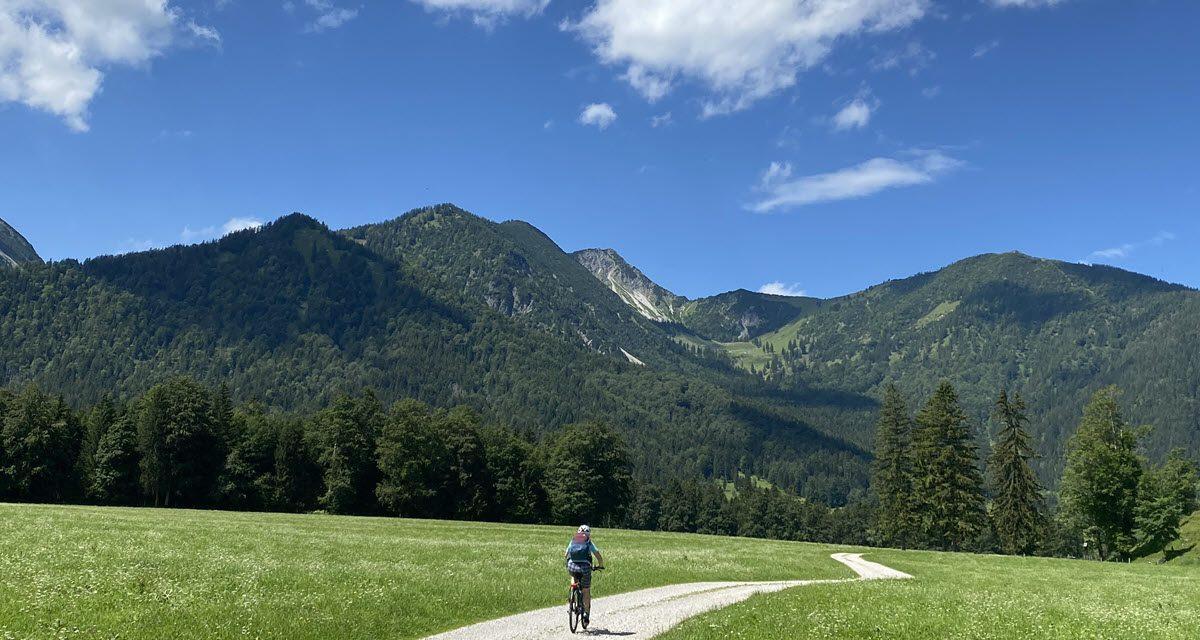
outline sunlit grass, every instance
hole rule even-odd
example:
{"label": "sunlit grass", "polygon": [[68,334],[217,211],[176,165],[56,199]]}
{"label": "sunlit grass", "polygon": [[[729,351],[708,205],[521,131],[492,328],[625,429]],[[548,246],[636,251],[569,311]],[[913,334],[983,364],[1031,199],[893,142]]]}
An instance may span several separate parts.
{"label": "sunlit grass", "polygon": [[[320,516],[69,507],[0,505],[0,638],[110,637],[133,638],[415,638],[474,622],[565,602],[566,582],[561,554],[572,531],[566,528]],[[598,530],[595,541],[607,555],[612,569],[596,581],[597,595],[697,580],[754,580],[849,577],[849,572],[828,558],[829,548],[817,545],[687,535]]]}
{"label": "sunlit grass", "polygon": [[1074,638],[1151,639],[1193,639],[1200,636],[1200,573],[1193,568],[1134,564],[1103,564],[1095,562],[881,550],[867,553],[866,557],[917,576],[914,581],[857,583],[807,587],[756,597],[741,604],[687,621],[664,637],[668,640],[812,638],[867,639],[1070,639]]}

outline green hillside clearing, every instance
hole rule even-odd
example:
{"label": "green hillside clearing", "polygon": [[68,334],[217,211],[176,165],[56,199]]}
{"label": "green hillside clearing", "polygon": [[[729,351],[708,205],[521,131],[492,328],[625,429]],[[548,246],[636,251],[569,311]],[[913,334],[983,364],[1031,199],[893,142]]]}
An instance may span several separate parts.
{"label": "green hillside clearing", "polygon": [[1164,550],[1146,556],[1141,560],[1148,562],[1164,562],[1173,565],[1200,565],[1200,512],[1196,512],[1187,518],[1181,526],[1179,538],[1167,545]]}

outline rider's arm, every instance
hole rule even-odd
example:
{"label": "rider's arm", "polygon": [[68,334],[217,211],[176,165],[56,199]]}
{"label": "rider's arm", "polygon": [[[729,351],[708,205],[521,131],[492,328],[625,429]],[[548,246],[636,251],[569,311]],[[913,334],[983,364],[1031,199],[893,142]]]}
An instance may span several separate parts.
{"label": "rider's arm", "polygon": [[604,561],[603,556],[599,550],[599,549],[592,545],[591,550],[597,561],[597,567],[604,567]]}

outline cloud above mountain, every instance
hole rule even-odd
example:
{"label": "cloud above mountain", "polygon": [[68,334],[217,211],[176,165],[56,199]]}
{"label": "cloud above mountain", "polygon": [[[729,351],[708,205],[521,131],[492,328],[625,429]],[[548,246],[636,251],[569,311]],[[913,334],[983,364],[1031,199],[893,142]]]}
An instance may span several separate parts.
{"label": "cloud above mountain", "polygon": [[105,72],[114,67],[140,67],[166,52],[173,44],[188,38],[208,44],[220,44],[220,36],[216,30],[186,19],[181,10],[161,0],[0,0],[0,101],[18,103],[59,116],[75,131],[88,131],[88,106],[101,89]]}
{"label": "cloud above mountain", "polygon": [[791,164],[773,162],[764,173],[757,188],[762,195],[760,199],[747,207],[752,211],[763,214],[826,202],[861,198],[891,189],[932,183],[941,176],[962,166],[963,162],[936,150],[913,150],[902,159],[877,157],[853,166],[825,173],[793,177]]}
{"label": "cloud above mountain", "polygon": [[710,95],[702,104],[705,117],[737,111],[796,83],[797,75],[824,61],[839,40],[862,34],[876,34],[903,29],[923,17],[930,6],[927,0],[675,0],[599,0],[579,21],[563,24],[590,44],[601,62],[624,68],[623,78],[649,101],[656,101],[681,82],[692,81],[704,86]]}

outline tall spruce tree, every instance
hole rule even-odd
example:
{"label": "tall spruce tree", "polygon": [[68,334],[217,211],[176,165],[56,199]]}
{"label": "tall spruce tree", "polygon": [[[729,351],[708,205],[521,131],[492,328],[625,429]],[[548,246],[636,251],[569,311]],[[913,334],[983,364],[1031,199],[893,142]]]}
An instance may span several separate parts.
{"label": "tall spruce tree", "polygon": [[911,444],[912,432],[912,420],[905,401],[896,387],[890,384],[886,388],[877,426],[875,458],[873,469],[872,486],[879,500],[876,527],[876,532],[880,542],[891,546],[907,547],[915,543],[916,521],[912,506],[913,476]]}
{"label": "tall spruce tree", "polygon": [[1044,526],[1042,488],[1028,463],[1036,456],[1029,443],[1029,435],[1024,426],[1028,423],[1025,403],[1019,394],[1009,397],[1007,391],[1002,391],[996,404],[996,417],[1002,426],[990,459],[990,470],[993,501],[991,513],[993,526],[1005,553],[1022,555],[1031,553],[1036,549],[1040,533]]}
{"label": "tall spruce tree", "polygon": [[955,550],[971,549],[977,545],[986,523],[982,476],[977,466],[978,458],[977,448],[972,441],[966,415],[960,406],[957,393],[950,383],[943,381],[918,415],[912,441],[914,477],[914,504],[924,543],[933,548]]}
{"label": "tall spruce tree", "polygon": [[1060,514],[1068,528],[1081,533],[1101,560],[1125,557],[1134,543],[1135,513],[1142,467],[1136,452],[1136,436],[1122,417],[1118,401],[1119,389],[1110,386],[1096,392],[1084,411],[1083,418],[1067,446],[1067,461],[1061,485],[1062,507]]}

